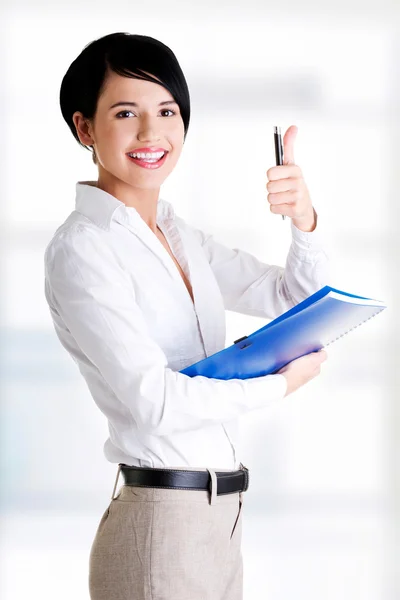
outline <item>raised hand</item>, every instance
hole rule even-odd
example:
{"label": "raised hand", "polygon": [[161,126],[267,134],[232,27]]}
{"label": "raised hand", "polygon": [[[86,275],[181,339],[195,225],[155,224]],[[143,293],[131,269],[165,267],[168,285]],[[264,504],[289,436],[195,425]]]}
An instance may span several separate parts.
{"label": "raised hand", "polygon": [[287,130],[283,138],[284,160],[284,164],[271,167],[267,172],[268,183],[265,185],[269,193],[267,198],[270,205],[271,212],[291,217],[295,226],[303,231],[312,231],[315,229],[317,216],[313,207],[309,192],[304,180],[302,172],[299,166],[295,164],[294,157],[294,144],[298,129],[295,125],[291,125]]}

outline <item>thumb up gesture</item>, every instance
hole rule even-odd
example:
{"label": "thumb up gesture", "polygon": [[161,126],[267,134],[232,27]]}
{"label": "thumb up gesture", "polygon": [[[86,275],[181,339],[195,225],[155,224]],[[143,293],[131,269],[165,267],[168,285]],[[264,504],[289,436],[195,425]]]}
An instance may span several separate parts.
{"label": "thumb up gesture", "polygon": [[283,138],[284,164],[271,167],[267,172],[268,183],[266,185],[268,192],[267,198],[270,205],[271,212],[291,217],[294,224],[297,228],[303,231],[313,231],[316,226],[316,214],[301,170],[299,166],[295,164],[294,153],[294,143],[297,135],[298,129],[295,125],[291,125],[286,131]]}

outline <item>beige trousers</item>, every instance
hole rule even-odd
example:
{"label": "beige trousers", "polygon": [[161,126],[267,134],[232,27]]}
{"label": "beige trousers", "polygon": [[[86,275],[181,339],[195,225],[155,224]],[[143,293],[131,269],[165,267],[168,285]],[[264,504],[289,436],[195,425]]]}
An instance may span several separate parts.
{"label": "beige trousers", "polygon": [[140,487],[123,485],[116,496],[111,501],[100,520],[90,553],[89,566],[89,587],[91,600],[243,600],[243,569],[241,549],[243,492],[216,496],[215,471],[208,469],[212,478],[212,490],[188,490]]}

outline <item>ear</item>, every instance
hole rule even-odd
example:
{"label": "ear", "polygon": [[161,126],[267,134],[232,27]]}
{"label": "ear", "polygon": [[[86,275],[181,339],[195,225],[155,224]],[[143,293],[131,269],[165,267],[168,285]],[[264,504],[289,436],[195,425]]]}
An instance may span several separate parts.
{"label": "ear", "polygon": [[77,111],[73,114],[72,119],[74,123],[77,133],[78,137],[82,144],[89,146],[93,144],[95,140],[91,136],[91,132],[92,126],[89,120],[83,117],[82,113]]}

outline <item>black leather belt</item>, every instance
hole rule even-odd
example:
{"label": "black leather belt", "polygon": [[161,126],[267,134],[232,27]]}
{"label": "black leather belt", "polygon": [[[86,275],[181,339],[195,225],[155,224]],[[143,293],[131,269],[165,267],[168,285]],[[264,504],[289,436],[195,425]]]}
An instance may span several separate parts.
{"label": "black leather belt", "polygon": [[[126,485],[134,486],[200,490],[210,490],[211,477],[208,471],[177,470],[165,468],[149,468],[125,465],[120,463],[121,471]],[[217,495],[228,494],[247,490],[249,483],[249,470],[240,463],[240,470],[224,472],[215,472],[217,480]]]}

